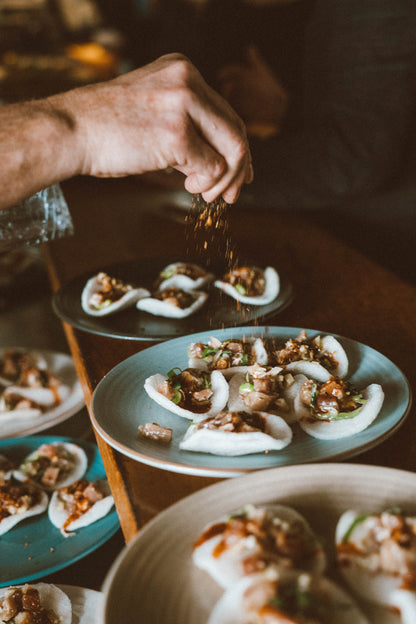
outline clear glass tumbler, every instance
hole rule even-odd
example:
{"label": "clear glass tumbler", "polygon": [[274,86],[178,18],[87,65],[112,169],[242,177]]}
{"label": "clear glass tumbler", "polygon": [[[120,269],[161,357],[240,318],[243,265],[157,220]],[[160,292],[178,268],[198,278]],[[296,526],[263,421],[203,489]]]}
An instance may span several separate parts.
{"label": "clear glass tumbler", "polygon": [[8,251],[23,246],[31,246],[63,237],[73,233],[73,224],[67,204],[59,185],[54,185],[43,190],[17,205],[0,211],[0,252]]}

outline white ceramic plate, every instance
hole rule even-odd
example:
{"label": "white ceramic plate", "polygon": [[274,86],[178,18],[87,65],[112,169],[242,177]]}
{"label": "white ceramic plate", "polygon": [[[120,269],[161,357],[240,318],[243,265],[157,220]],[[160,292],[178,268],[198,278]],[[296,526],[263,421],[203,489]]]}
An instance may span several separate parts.
{"label": "white ceramic plate", "polygon": [[[201,490],[170,507],[145,526],[116,559],[103,584],[104,602],[104,624],[146,624],[150,622],[160,624],[204,624],[215,602],[222,592],[206,573],[194,567],[191,560],[192,546],[206,524],[247,503],[258,504],[276,502],[292,506],[305,516],[322,540],[331,562],[334,554],[333,539],[337,519],[344,510],[351,508],[367,511],[378,511],[396,506],[412,513],[416,513],[416,474],[393,469],[355,464],[317,464],[276,468],[258,472],[235,479],[229,479]],[[383,609],[359,602],[373,624],[400,624],[399,618]],[[331,565],[327,574],[345,587]]]}
{"label": "white ceramic plate", "polygon": [[[125,360],[110,371],[98,385],[93,396],[93,411],[92,422],[99,435],[118,451],[140,462],[170,471],[201,476],[225,477],[236,476],[254,470],[270,468],[279,465],[287,465],[347,458],[365,451],[383,441],[399,427],[409,410],[411,401],[409,385],[402,373],[388,358],[370,347],[349,339],[337,336],[347,352],[350,364],[348,376],[357,388],[363,388],[373,382],[382,384],[385,394],[385,400],[381,411],[376,420],[365,430],[351,437],[334,440],[318,440],[304,433],[297,424],[293,426],[294,436],[290,445],[280,451],[235,457],[226,457],[180,450],[179,445],[190,422],[168,411],[149,398],[143,387],[145,379],[155,373],[165,374],[174,367],[186,368],[188,364],[187,349],[191,342],[207,342],[210,336],[215,336],[221,340],[261,335],[279,338],[282,342],[299,334],[301,328],[279,327],[236,327],[230,329],[207,331],[167,341],[142,351]],[[138,437],[138,426],[147,422],[156,422],[161,425],[173,428],[173,438],[169,445]],[[307,329],[308,337],[326,333]]]}
{"label": "white ceramic plate", "polygon": [[[26,350],[35,351],[45,358],[47,364],[47,368],[61,380],[63,384],[67,385],[71,390],[69,396],[58,406],[49,410],[35,418],[33,416],[13,419],[8,417],[2,420],[0,415],[0,439],[31,435],[49,428],[62,422],[76,413],[85,405],[84,398],[81,386],[78,380],[72,357],[68,354],[38,349],[24,349]],[[0,350],[0,358],[5,349],[22,349],[22,347],[2,347]]]}

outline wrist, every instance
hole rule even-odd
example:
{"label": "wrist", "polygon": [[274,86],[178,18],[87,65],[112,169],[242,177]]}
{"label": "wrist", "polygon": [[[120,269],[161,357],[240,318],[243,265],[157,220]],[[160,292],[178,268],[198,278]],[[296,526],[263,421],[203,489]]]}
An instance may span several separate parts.
{"label": "wrist", "polygon": [[82,131],[79,120],[76,103],[76,90],[52,96],[48,98],[44,101],[47,128],[46,132],[51,148],[50,157],[53,158],[56,164],[56,175],[61,180],[70,178],[83,172],[83,164],[85,147],[82,136]]}

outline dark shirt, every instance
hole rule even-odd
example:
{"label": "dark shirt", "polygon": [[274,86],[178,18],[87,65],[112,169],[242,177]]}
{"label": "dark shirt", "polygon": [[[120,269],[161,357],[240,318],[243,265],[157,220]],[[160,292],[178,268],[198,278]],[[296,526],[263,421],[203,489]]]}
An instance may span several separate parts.
{"label": "dark shirt", "polygon": [[306,23],[302,25],[300,33],[302,51],[300,83],[294,99],[298,113],[276,138],[266,141],[251,141],[256,181],[243,194],[242,199],[276,207],[315,208],[331,207],[391,186],[401,175],[414,139],[416,71],[416,4],[414,0],[316,0]]}

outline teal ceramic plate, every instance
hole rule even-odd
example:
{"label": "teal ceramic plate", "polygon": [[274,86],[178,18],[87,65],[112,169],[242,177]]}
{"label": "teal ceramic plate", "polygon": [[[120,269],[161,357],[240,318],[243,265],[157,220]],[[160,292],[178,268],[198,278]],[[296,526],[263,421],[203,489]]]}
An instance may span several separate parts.
{"label": "teal ceramic plate", "polygon": [[[77,531],[75,535],[65,538],[51,523],[46,512],[23,521],[0,537],[0,587],[13,584],[29,582],[62,569],[91,553],[112,537],[119,528],[119,519],[114,509],[108,515],[94,523]],[[0,453],[13,460],[19,461],[42,444],[58,440],[72,442],[82,447],[88,455],[88,466],[86,478],[92,480],[105,478],[105,472],[97,446],[91,443],[76,439],[52,436],[30,436],[0,442]]]}
{"label": "teal ceramic plate", "polygon": [[[143,388],[145,378],[156,373],[165,374],[174,367],[187,368],[187,349],[191,342],[207,342],[210,336],[215,336],[221,340],[240,337],[265,335],[285,340],[296,337],[302,329],[283,327],[240,327],[193,334],[161,343],[138,353],[117,365],[98,385],[93,397],[93,424],[97,431],[113,448],[140,462],[171,471],[201,476],[224,477],[236,476],[250,471],[278,466],[347,458],[365,451],[384,440],[401,425],[409,410],[411,402],[411,395],[408,382],[398,367],[376,350],[355,341],[337,336],[347,352],[350,364],[348,377],[358,389],[372,382],[381,383],[386,394],[382,410],[372,425],[364,431],[349,438],[327,441],[311,438],[295,424],[293,442],[282,451],[235,457],[224,457],[201,453],[179,451],[179,444],[190,422],[167,411],[149,398]],[[173,428],[173,439],[169,445],[144,439],[138,437],[138,426],[147,422],[153,422]],[[306,330],[309,338],[325,332]]]}

